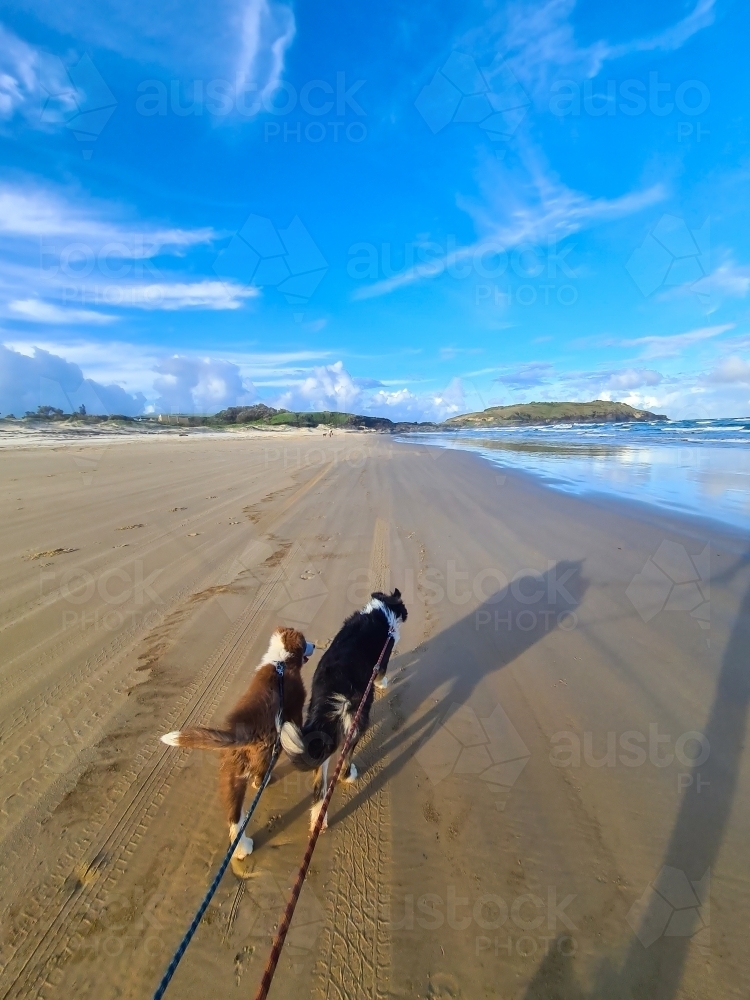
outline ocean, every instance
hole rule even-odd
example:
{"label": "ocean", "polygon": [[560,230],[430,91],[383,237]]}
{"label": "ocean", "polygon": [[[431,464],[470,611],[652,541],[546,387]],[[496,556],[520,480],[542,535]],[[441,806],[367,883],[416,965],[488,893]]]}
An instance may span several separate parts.
{"label": "ocean", "polygon": [[708,518],[739,529],[750,529],[750,418],[590,424],[560,424],[543,426],[461,430],[457,432],[411,435],[402,439],[432,446],[467,450],[479,453],[498,466],[525,471],[542,479],[550,488],[576,494],[599,493],[651,504],[684,514]]}

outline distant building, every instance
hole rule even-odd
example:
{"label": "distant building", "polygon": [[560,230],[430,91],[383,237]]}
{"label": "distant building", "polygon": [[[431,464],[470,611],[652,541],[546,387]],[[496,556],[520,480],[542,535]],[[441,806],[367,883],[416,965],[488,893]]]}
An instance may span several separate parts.
{"label": "distant building", "polygon": [[199,425],[203,422],[203,418],[184,414],[159,414],[156,419],[160,423],[183,426],[195,426]]}

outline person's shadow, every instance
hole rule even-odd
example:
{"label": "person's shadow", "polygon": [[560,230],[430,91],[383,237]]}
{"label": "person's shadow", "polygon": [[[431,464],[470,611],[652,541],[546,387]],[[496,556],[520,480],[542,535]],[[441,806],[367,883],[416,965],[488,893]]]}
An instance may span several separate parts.
{"label": "person's shadow", "polygon": [[[750,701],[750,592],[749,588],[742,601],[723,656],[712,705],[703,732],[710,748],[709,757],[700,768],[700,786],[695,778],[685,791],[660,867],[682,872],[693,885],[702,881],[716,863],[736,793]],[[639,926],[630,943],[622,966],[618,969],[607,959],[603,959],[595,975],[595,984],[589,992],[576,983],[571,960],[552,948],[540,965],[525,994],[524,1000],[628,1000],[637,997],[647,997],[651,1000],[673,1000],[679,989],[692,936],[700,927],[699,910],[692,910],[692,924],[680,927],[676,936],[664,935],[651,942],[656,933],[662,933],[664,901],[654,893],[641,916]],[[726,571],[711,580],[712,584],[727,583],[749,563],[750,556],[748,552]],[[667,871],[662,882],[669,894],[669,882],[682,877]]]}
{"label": "person's shadow", "polygon": [[[455,711],[466,704],[481,679],[502,669],[551,632],[575,628],[577,611],[587,588],[579,561],[560,561],[543,574],[519,578],[510,588],[495,592],[469,614],[408,653],[392,658],[388,670],[390,685],[372,708],[370,728],[374,733],[358,747],[354,758],[362,772],[355,794],[342,805],[333,797],[328,826],[335,827],[402,770],[438,725],[445,723]],[[310,807],[307,795],[277,820],[272,834],[274,838]],[[394,700],[397,704],[398,717],[409,718],[423,705],[432,702],[407,725],[394,727]],[[268,838],[261,832],[257,842],[260,847]],[[376,765],[388,757],[388,762],[379,770]],[[362,769],[362,757],[366,757],[366,767]]]}

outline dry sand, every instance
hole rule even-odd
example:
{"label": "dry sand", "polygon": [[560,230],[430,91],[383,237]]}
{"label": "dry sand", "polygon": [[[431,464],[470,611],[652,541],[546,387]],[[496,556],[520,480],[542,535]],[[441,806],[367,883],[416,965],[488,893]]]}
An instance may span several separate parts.
{"label": "dry sand", "polygon": [[[705,525],[621,505],[567,497],[471,455],[397,443],[377,435],[190,436],[29,443],[0,452],[1,635],[0,854],[3,905],[0,932],[0,998],[149,998],[227,846],[212,755],[164,747],[157,736],[186,723],[219,721],[242,689],[277,622],[295,624],[321,647],[375,586],[402,588],[410,614],[369,734],[356,755],[362,778],[337,792],[270,995],[277,998],[495,997],[502,998],[723,998],[747,995],[750,882],[747,754],[749,569],[742,542]],[[281,763],[251,825],[256,853],[228,872],[167,994],[185,1000],[253,996],[306,839],[309,781]],[[710,544],[710,619],[692,617],[696,575]],[[667,599],[657,562],[679,585]],[[629,597],[651,608],[645,622]],[[689,763],[710,743],[707,759]]]}

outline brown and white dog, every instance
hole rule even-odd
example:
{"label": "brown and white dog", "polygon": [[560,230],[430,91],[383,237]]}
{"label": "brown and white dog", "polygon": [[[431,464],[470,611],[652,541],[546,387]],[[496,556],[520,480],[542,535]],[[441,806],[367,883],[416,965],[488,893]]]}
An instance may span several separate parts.
{"label": "brown and white dog", "polygon": [[[224,730],[198,727],[170,732],[161,737],[162,742],[173,746],[220,751],[220,788],[228,820],[231,843],[245,818],[242,809],[249,779],[253,778],[253,787],[258,788],[270,763],[276,738],[276,717],[279,707],[279,690],[276,663],[284,662],[283,688],[284,692],[283,719],[301,726],[306,694],[300,671],[314,651],[314,645],[306,641],[302,633],[294,629],[280,627],[274,632],[264,658],[256,669],[248,689],[229,715]],[[253,851],[253,840],[244,833],[233,856],[240,861]]]}

